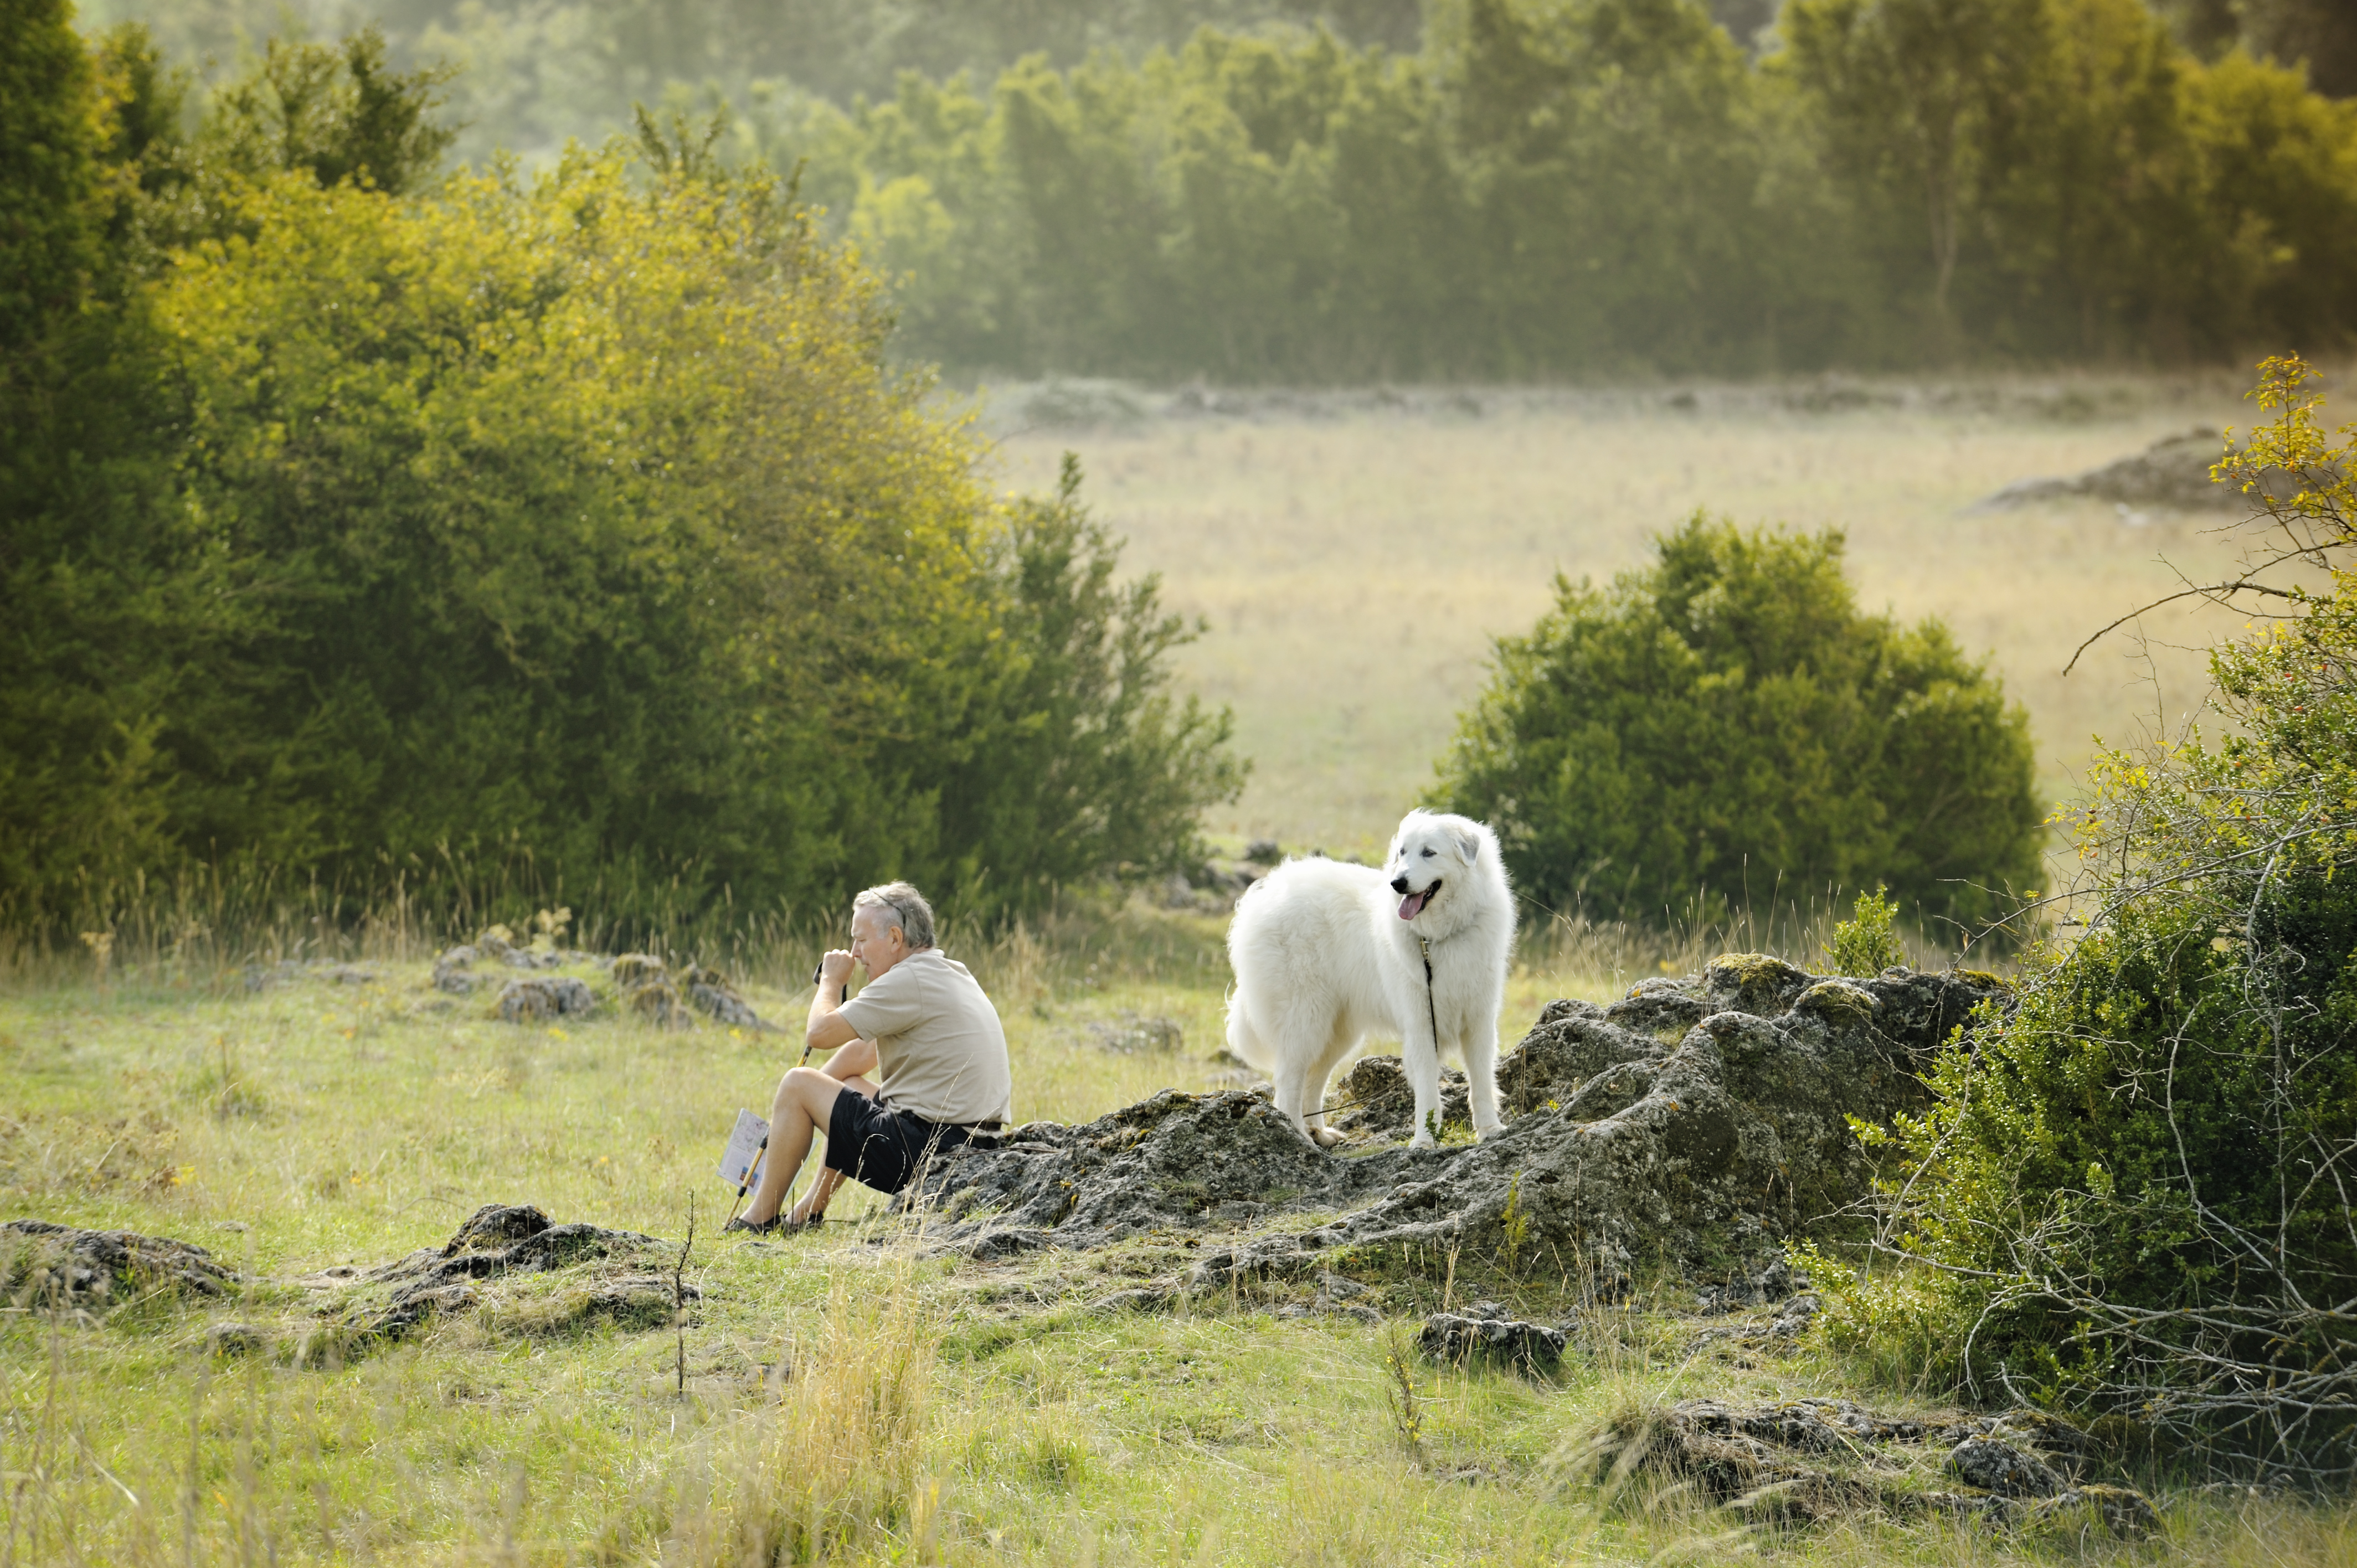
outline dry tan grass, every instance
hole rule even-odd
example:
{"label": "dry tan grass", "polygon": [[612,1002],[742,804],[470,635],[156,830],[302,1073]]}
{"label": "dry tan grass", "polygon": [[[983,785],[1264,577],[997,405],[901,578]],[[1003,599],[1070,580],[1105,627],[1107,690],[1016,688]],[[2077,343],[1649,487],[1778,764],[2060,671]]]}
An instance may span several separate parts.
{"label": "dry tan grass", "polygon": [[1173,607],[1210,618],[1212,631],[1182,657],[1185,676],[1210,699],[1235,706],[1241,747],[1257,765],[1242,802],[1209,819],[1223,836],[1361,854],[1380,846],[1451,735],[1456,712],[1480,685],[1491,637],[1523,629],[1548,606],[1554,572],[1603,578],[1642,559],[1648,537],[1700,507],[1750,523],[1844,528],[1865,606],[1945,618],[1969,650],[1986,653],[2031,714],[2044,791],[2059,797],[2090,755],[2092,734],[2121,738],[2198,699],[2204,664],[2193,648],[2242,624],[2221,611],[2154,616],[2149,648],[2115,639],[2066,680],[2061,672],[2076,644],[2102,624],[2178,585],[2163,556],[2197,572],[2228,557],[2211,518],[2126,523],[2107,504],[2083,501],[1967,516],[1962,509],[2014,480],[2088,469],[2188,428],[2249,423],[2233,385],[2217,381],[2128,384],[2079,403],[2101,414],[2068,424],[2016,416],[1888,411],[1803,415],[1751,400],[1750,412],[1681,413],[1653,397],[1610,405],[1506,402],[1483,417],[1356,414],[1340,419],[1151,421],[1127,430],[1015,433],[1002,441],[1001,473],[1010,489],[1045,488],[1065,449],[1081,454],[1097,513],[1129,539],[1128,566],[1161,572]]}

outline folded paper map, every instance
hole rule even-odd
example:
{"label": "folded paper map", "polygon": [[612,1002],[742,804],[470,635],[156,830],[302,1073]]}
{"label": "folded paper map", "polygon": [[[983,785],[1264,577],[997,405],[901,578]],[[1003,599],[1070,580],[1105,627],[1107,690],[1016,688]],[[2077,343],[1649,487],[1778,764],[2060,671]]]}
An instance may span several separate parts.
{"label": "folded paper map", "polygon": [[758,1175],[770,1123],[748,1110],[740,1109],[721,1162],[719,1175],[724,1184],[733,1188],[749,1187]]}

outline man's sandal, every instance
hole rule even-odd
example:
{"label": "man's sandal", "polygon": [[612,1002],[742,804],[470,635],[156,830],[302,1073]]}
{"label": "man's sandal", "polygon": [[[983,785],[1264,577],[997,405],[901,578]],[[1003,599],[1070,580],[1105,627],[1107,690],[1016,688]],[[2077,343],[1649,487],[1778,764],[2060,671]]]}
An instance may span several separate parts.
{"label": "man's sandal", "polygon": [[821,1213],[800,1221],[793,1220],[783,1211],[764,1221],[755,1222],[740,1217],[733,1219],[724,1227],[724,1232],[739,1232],[756,1236],[786,1235],[822,1228],[824,1222],[824,1215]]}

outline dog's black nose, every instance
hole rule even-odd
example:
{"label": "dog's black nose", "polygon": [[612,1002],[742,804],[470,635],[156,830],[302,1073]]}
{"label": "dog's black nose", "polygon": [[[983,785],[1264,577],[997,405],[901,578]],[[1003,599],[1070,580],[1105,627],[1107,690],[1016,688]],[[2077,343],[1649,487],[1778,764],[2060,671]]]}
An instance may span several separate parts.
{"label": "dog's black nose", "polygon": [[1390,885],[1394,892],[1405,895],[1410,891],[1407,877],[1404,874],[1394,878]]}

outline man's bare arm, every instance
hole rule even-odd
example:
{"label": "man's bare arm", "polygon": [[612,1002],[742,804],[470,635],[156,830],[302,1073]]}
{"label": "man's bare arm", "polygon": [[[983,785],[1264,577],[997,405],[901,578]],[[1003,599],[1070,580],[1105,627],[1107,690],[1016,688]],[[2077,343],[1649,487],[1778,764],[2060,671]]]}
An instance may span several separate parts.
{"label": "man's bare arm", "polygon": [[873,1041],[861,1038],[856,1038],[838,1049],[826,1069],[831,1076],[844,1080],[872,1076],[878,1064],[878,1051]]}
{"label": "man's bare arm", "polygon": [[840,1015],[839,1004],[855,960],[848,951],[832,950],[825,954],[821,964],[821,978],[810,1007],[805,1034],[806,1049],[834,1051],[857,1039],[856,1029]]}

